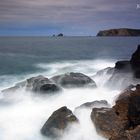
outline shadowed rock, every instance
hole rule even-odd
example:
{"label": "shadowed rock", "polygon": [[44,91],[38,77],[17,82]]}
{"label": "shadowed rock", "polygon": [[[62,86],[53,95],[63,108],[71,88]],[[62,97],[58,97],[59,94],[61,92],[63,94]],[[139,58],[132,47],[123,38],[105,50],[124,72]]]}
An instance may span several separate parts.
{"label": "shadowed rock", "polygon": [[94,87],[95,89],[96,85],[95,82],[89,77],[81,73],[75,73],[71,72],[71,73],[64,74],[52,77],[51,80],[55,82],[57,84],[61,85],[61,86],[66,88],[77,87]]}
{"label": "shadowed rock", "polygon": [[63,106],[65,107],[62,107],[54,112],[53,113],[49,118],[42,128],[41,131],[42,134],[49,137],[56,138],[62,136],[64,132],[65,128],[67,128],[68,125],[73,123],[77,123],[78,121],[78,120],[74,114],[73,114],[71,110],[70,111],[67,107]]}

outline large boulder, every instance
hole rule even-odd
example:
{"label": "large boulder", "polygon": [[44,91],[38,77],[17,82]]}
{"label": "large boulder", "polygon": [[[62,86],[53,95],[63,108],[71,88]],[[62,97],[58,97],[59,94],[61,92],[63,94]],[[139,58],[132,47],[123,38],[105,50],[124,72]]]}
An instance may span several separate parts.
{"label": "large boulder", "polygon": [[45,94],[54,93],[60,91],[61,89],[60,87],[47,78],[41,75],[38,76],[34,77],[33,77],[26,80],[22,82],[18,83],[13,87],[6,89],[2,91],[3,93],[14,92],[18,91],[19,90],[24,89],[28,91],[32,91],[32,92]]}
{"label": "large boulder", "polygon": [[118,140],[116,139],[125,140],[139,140],[140,138],[140,134],[139,136],[140,130],[140,85],[136,85],[138,86],[130,86],[119,95],[116,101],[114,106],[111,108],[95,108],[93,109],[91,114],[91,118],[95,125],[98,132],[105,137],[111,140]]}
{"label": "large boulder", "polygon": [[91,115],[91,118],[94,123],[96,127],[96,129],[98,133],[106,138],[109,138],[114,137],[122,134],[119,134],[122,132],[123,133],[125,126],[124,124],[119,121],[118,122],[118,117],[116,113],[113,109],[109,108],[93,108]]}
{"label": "large boulder", "polygon": [[80,87],[94,87],[95,89],[96,85],[95,82],[89,77],[81,73],[76,73],[70,72],[72,73],[68,73],[52,77],[51,80],[55,82],[57,84],[61,85],[61,86],[66,88],[77,87],[75,88]]}
{"label": "large boulder", "polygon": [[50,80],[47,78],[41,75],[38,75],[40,76],[29,78],[31,79],[27,79],[26,88],[28,90],[32,90],[30,91],[36,92],[47,93],[56,92],[60,91],[60,87],[59,87]]}
{"label": "large boulder", "polygon": [[63,106],[65,107],[62,107],[54,112],[53,113],[46,122],[42,128],[41,131],[42,134],[49,137],[55,138],[59,137],[63,135],[64,131],[68,126],[70,124],[79,122],[78,121],[78,120],[74,114],[73,114],[71,110],[70,111],[67,107]]}

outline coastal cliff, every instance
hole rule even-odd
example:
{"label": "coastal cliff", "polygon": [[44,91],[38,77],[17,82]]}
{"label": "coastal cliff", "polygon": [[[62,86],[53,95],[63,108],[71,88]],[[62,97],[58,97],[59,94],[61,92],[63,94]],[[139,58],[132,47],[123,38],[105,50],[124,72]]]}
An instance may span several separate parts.
{"label": "coastal cliff", "polygon": [[140,36],[140,29],[131,29],[125,28],[121,28],[119,29],[112,29],[100,31],[97,33],[97,36]]}

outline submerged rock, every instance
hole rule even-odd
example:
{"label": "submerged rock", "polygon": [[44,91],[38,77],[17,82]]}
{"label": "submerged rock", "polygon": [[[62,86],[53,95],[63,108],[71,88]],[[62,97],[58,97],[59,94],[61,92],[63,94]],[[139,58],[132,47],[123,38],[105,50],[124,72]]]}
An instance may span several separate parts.
{"label": "submerged rock", "polygon": [[71,72],[71,73],[64,74],[52,77],[51,80],[55,82],[57,84],[61,85],[61,86],[66,88],[77,87],[91,87],[95,88],[96,86],[95,82],[89,77],[81,73],[75,73]]}
{"label": "submerged rock", "polygon": [[49,137],[56,138],[62,136],[64,132],[65,128],[67,128],[68,125],[73,123],[77,123],[78,121],[78,120],[74,114],[73,114],[71,110],[70,111],[67,107],[63,106],[65,107],[62,107],[54,112],[53,113],[46,122],[42,128],[41,131],[42,134]]}
{"label": "submerged rock", "polygon": [[91,114],[91,118],[95,125],[98,132],[105,137],[111,140],[116,140],[120,138],[120,140],[139,140],[140,138],[140,96],[140,85],[136,85],[138,86],[131,86],[122,93],[120,95],[117,99],[115,103],[117,103],[111,108],[95,108],[93,109]]}

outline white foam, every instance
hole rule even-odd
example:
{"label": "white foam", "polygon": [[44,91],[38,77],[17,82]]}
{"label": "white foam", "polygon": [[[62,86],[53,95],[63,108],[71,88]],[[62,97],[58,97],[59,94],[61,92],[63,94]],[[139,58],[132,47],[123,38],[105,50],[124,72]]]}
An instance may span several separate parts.
{"label": "white foam", "polygon": [[[0,140],[17,140],[15,139],[22,140],[47,140],[40,133],[41,128],[48,118],[52,113],[54,111],[63,106],[66,106],[73,111],[77,107],[83,103],[98,100],[107,100],[111,104],[112,104],[115,96],[121,92],[117,91],[112,91],[104,87],[100,87],[96,89],[66,89],[61,93],[54,96],[47,96],[43,98],[37,97],[23,91],[19,91],[14,97],[11,92],[12,99],[11,97],[9,101],[12,100],[10,104],[4,105],[0,104]],[[71,62],[58,63],[46,65],[47,64],[40,64],[37,66],[49,70],[40,74],[44,74],[48,77],[67,72],[72,71],[76,72],[80,72],[89,75],[93,75],[96,71],[109,66],[115,65],[111,62],[104,63],[106,61],[69,61]],[[98,136],[95,130],[93,123],[91,122],[90,115],[91,110],[82,109],[78,111],[80,112],[75,112],[80,121],[80,125],[78,126],[74,125],[70,130],[66,132],[64,136],[61,140],[72,140],[70,139],[77,140],[104,140],[104,138]],[[35,73],[31,76],[36,75],[41,73]],[[17,82],[18,77],[14,80]],[[7,85],[9,85],[9,81]]]}

